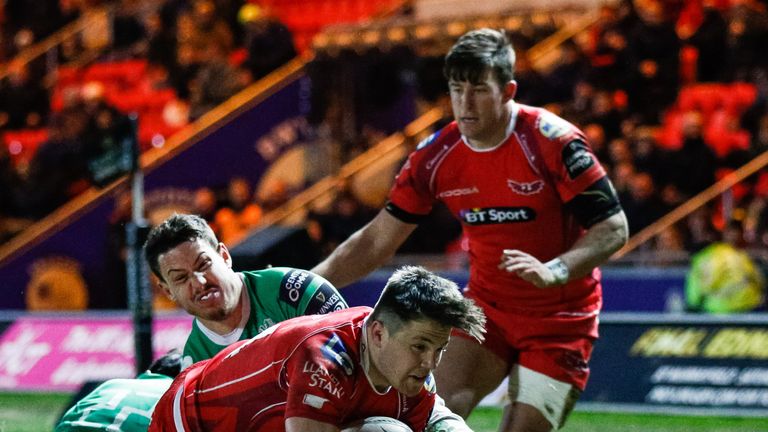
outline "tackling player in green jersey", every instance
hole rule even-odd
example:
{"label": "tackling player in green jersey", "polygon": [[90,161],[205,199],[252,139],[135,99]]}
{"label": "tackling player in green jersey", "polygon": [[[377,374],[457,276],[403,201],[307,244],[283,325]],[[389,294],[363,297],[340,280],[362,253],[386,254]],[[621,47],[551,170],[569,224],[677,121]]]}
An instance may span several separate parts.
{"label": "tackling player in green jersey", "polygon": [[195,317],[190,335],[184,347],[183,368],[195,362],[212,357],[233,342],[253,337],[275,323],[302,315],[324,313],[346,308],[347,304],[335,288],[323,278],[305,270],[281,267],[256,271],[236,272],[232,270],[232,258],[226,246],[218,240],[204,219],[197,216],[175,214],[150,231],[144,249],[146,258],[162,289],[182,308]]}
{"label": "tackling player in green jersey", "polygon": [[126,432],[142,432],[147,430],[155,405],[163,394],[169,387],[180,370],[181,354],[174,350],[155,361],[148,370],[134,379],[111,379],[101,384],[66,411],[56,427],[55,432],[121,431]]}

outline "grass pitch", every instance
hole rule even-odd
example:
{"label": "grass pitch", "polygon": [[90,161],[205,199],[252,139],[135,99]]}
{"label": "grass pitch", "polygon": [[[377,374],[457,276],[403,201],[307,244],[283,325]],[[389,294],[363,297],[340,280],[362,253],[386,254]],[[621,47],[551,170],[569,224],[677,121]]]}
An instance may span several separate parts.
{"label": "grass pitch", "polygon": [[[740,418],[681,416],[671,416],[651,414],[592,413],[576,411],[571,416],[562,432],[753,432],[768,432],[768,418]],[[31,432],[52,431],[54,423],[58,418],[71,397],[69,394],[7,393],[0,393],[0,432]],[[501,409],[484,407],[476,409],[467,422],[475,432],[495,432],[501,415]]]}

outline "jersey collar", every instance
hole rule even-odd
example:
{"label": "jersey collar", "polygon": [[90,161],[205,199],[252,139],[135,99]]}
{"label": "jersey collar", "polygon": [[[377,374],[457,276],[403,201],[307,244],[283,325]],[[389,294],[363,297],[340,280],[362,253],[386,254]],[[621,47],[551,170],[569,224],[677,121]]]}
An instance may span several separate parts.
{"label": "jersey collar", "polygon": [[478,152],[487,152],[492,151],[498,148],[506,142],[513,133],[514,133],[518,116],[519,110],[519,105],[512,100],[509,102],[511,105],[511,110],[510,119],[506,127],[505,136],[498,144],[492,147],[480,149],[472,147],[469,143],[467,137],[462,134],[461,137],[464,144],[473,151]]}
{"label": "jersey collar", "polygon": [[223,345],[227,346],[235,342],[239,341],[241,336],[250,317],[251,308],[250,297],[247,292],[247,285],[243,284],[242,296],[243,308],[241,320],[237,327],[230,332],[223,335],[218,334],[205,326],[200,320],[196,319],[194,321],[203,334],[205,334],[210,340],[219,345]]}

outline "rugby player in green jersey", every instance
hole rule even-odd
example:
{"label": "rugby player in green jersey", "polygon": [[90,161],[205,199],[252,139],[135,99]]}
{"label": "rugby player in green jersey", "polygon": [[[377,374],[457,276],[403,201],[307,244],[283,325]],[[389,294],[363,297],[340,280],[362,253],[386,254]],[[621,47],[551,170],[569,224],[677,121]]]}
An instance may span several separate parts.
{"label": "rugby player in green jersey", "polygon": [[180,371],[181,355],[177,350],[173,350],[155,361],[148,370],[134,379],[111,379],[101,384],[66,411],[56,427],[55,432],[121,431],[126,432],[140,432],[147,431],[155,405]]}
{"label": "rugby player in green jersey", "polygon": [[334,287],[322,277],[305,270],[283,267],[278,267],[254,271],[235,272],[232,268],[232,258],[226,246],[219,241],[204,219],[194,215],[175,214],[151,230],[144,247],[145,257],[165,293],[194,318],[192,329],[183,350],[182,369],[199,360],[210,358],[233,342],[254,337],[275,323],[301,315],[322,314],[348,307],[346,302]]}

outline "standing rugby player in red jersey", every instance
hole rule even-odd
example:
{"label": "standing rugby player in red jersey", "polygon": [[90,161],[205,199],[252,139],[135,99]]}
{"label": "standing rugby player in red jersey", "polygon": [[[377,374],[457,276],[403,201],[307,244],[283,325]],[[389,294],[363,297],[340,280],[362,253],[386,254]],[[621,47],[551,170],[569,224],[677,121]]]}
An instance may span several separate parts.
{"label": "standing rugby player in red jersey", "polygon": [[437,201],[442,201],[461,222],[469,242],[470,278],[464,293],[482,307],[489,319],[485,343],[457,337],[436,373],[438,393],[452,411],[466,418],[478,403],[508,376],[511,405],[502,420],[501,431],[548,431],[562,426],[587,382],[592,345],[598,336],[598,314],[601,306],[600,265],[626,243],[628,232],[626,218],[606,173],[594,155],[582,131],[545,109],[519,104],[513,100],[517,87],[513,74],[515,54],[504,33],[483,28],[463,34],[446,57],[445,69],[455,121],[422,142],[408,159],[398,175],[385,207],[369,224],[351,236],[313,270],[341,288],[387,262]]}

